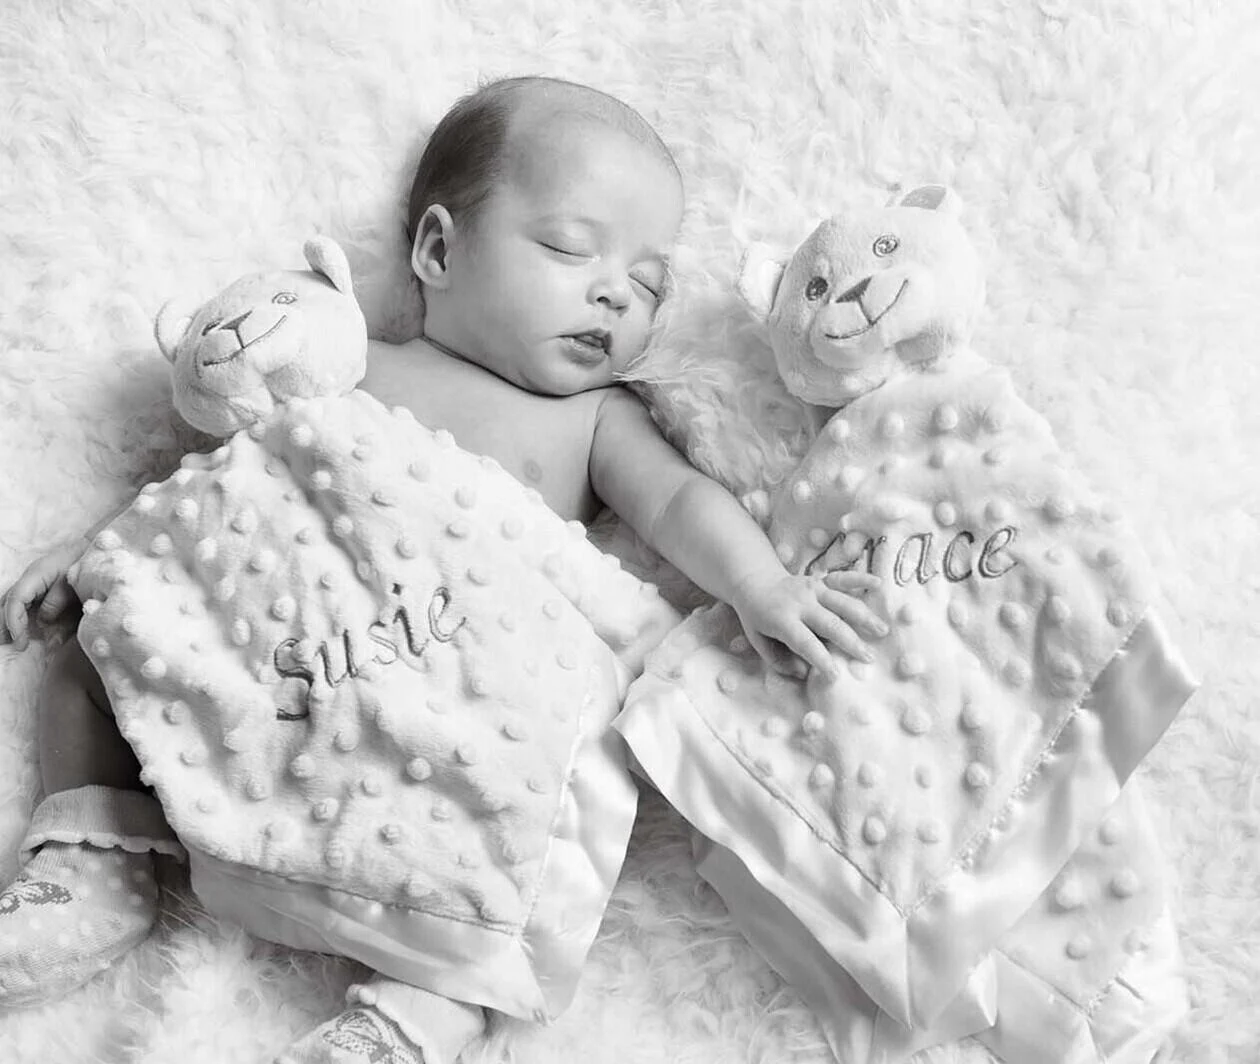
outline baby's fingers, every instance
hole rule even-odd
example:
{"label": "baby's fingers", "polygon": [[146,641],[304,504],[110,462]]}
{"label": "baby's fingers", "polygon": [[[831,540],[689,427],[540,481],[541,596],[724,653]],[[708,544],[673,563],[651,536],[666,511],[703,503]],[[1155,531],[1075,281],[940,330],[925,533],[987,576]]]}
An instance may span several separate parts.
{"label": "baby's fingers", "polygon": [[808,619],[815,633],[842,654],[852,659],[868,663],[873,662],[873,655],[864,641],[852,627],[833,613],[820,611]]}
{"label": "baby's fingers", "polygon": [[769,669],[784,675],[797,679],[803,679],[807,671],[806,664],[792,653],[785,645],[754,632],[745,631],[750,644]]}
{"label": "baby's fingers", "polygon": [[877,589],[882,583],[881,578],[873,574],[857,570],[833,570],[826,573],[823,579],[825,584],[833,590],[853,594]]}
{"label": "baby's fingers", "polygon": [[71,603],[75,596],[65,576],[60,576],[47,590],[37,612],[38,619],[44,623],[50,623],[56,620],[66,609]]}
{"label": "baby's fingers", "polygon": [[26,601],[18,585],[13,585],[0,601],[0,643],[12,642],[19,650],[25,649],[27,642],[27,626]]}
{"label": "baby's fingers", "polygon": [[833,615],[860,631],[869,638],[881,638],[889,633],[888,625],[863,601],[848,594],[837,591],[823,590],[818,597],[819,603]]}
{"label": "baby's fingers", "polygon": [[835,672],[834,664],[830,653],[824,644],[804,622],[791,626],[782,637],[783,644],[807,664],[820,672],[822,676],[833,677]]}

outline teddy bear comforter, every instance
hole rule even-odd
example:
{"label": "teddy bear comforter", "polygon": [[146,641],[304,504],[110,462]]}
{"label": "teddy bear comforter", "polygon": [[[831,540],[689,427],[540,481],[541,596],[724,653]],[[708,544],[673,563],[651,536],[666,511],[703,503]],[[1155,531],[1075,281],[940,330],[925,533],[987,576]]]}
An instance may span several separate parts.
{"label": "teddy bear comforter", "polygon": [[357,391],[346,397],[289,402],[211,455],[190,457],[171,479],[144,489],[132,507],[96,538],[75,579],[85,607],[79,637],[105,682],[118,721],[190,858],[194,888],[209,908],[276,942],[351,956],[395,978],[522,1017],[551,1017],[567,1003],[622,861],[637,801],[619,737],[607,727],[648,648],[679,618],[652,588],[633,578],[495,463],[463,452],[451,439]]}
{"label": "teddy bear comforter", "polygon": [[832,419],[770,504],[769,533],[787,567],[809,573],[859,567],[883,578],[867,602],[891,624],[870,665],[846,662],[833,682],[812,674],[804,683],[768,671],[751,651],[732,610],[721,605],[697,611],[652,653],[617,722],[642,770],[698,831],[702,867],[754,943],[812,1001],[841,1060],[893,1060],[934,1041],[980,1031],[1011,1061],[1147,1060],[1121,1052],[1175,1021],[1183,1001],[1163,892],[1163,864],[1135,787],[1123,784],[1195,687],[1152,607],[1154,581],[1138,538],[1067,463],[1045,422],[1015,395],[1007,375],[967,352],[923,370],[909,370],[849,404]]}

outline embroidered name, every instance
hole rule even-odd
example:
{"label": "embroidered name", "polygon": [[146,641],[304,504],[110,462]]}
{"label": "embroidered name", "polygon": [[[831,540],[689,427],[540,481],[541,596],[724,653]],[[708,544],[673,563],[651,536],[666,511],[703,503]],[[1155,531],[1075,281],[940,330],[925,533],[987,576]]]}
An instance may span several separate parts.
{"label": "embroidered name", "polygon": [[331,641],[322,641],[312,649],[308,641],[292,638],[282,641],[273,651],[273,664],[280,677],[301,680],[306,686],[300,698],[301,709],[295,712],[277,706],[277,719],[287,721],[301,720],[310,717],[311,691],[321,683],[332,689],[359,675],[366,664],[392,665],[406,653],[416,659],[422,658],[433,642],[450,643],[467,618],[453,619],[449,614],[452,596],[448,588],[439,586],[432,593],[427,603],[424,627],[419,631],[403,598],[405,588],[396,583],[392,589],[392,616],[387,606],[385,614],[359,634],[345,629]]}
{"label": "embroidered name", "polygon": [[[995,579],[1007,574],[1019,561],[1008,553],[1019,529],[1008,525],[991,532],[981,541],[976,533],[962,529],[950,537],[941,550],[936,549],[937,535],[932,532],[917,532],[907,536],[897,545],[895,555],[887,536],[867,536],[854,554],[846,545],[846,539],[853,537],[854,541],[863,534],[841,532],[806,567],[806,574],[834,571],[850,571],[863,566],[867,572],[888,571],[900,587],[915,581],[923,585],[940,575],[952,583],[975,578]],[[842,559],[839,564],[834,564],[837,557]]]}

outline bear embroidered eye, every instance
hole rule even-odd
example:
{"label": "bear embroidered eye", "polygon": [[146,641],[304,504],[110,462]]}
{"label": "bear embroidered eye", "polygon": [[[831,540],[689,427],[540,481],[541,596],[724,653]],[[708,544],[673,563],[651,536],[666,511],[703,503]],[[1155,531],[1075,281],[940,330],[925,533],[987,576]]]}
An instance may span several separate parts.
{"label": "bear embroidered eye", "polygon": [[297,302],[297,296],[291,292],[283,291],[278,293],[272,298],[272,303],[288,305]]}
{"label": "bear embroidered eye", "polygon": [[875,255],[881,257],[885,257],[896,251],[899,246],[899,241],[896,236],[889,234],[885,234],[878,237],[874,242],[872,248]]}
{"label": "bear embroidered eye", "polygon": [[822,276],[815,276],[808,283],[805,290],[805,298],[810,301],[816,301],[824,296],[828,289],[828,283]]}

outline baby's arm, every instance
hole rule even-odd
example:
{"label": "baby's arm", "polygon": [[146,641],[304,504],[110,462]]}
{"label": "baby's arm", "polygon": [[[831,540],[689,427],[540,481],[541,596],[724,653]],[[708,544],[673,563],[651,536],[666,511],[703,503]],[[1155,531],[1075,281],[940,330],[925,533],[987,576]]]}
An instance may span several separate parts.
{"label": "baby's arm", "polygon": [[733,606],[753,647],[773,668],[799,672],[799,663],[782,649],[829,674],[833,665],[823,639],[850,656],[869,661],[870,655],[858,633],[874,638],[886,634],[886,626],[853,594],[878,586],[878,579],[862,572],[836,572],[824,578],[795,576],[787,572],[761,529],[727,490],[695,469],[661,436],[643,404],[625,389],[610,389],[600,407],[591,451],[590,477],[597,495],[657,551],[703,590]]}
{"label": "baby's arm", "polygon": [[77,597],[67,578],[68,569],[83,555],[94,536],[121,513],[120,508],[104,517],[82,536],[57,547],[33,561],[16,581],[0,597],[0,645],[11,641],[18,650],[26,649],[29,639],[29,612],[34,609],[41,625],[52,625],[68,608],[77,603]]}

